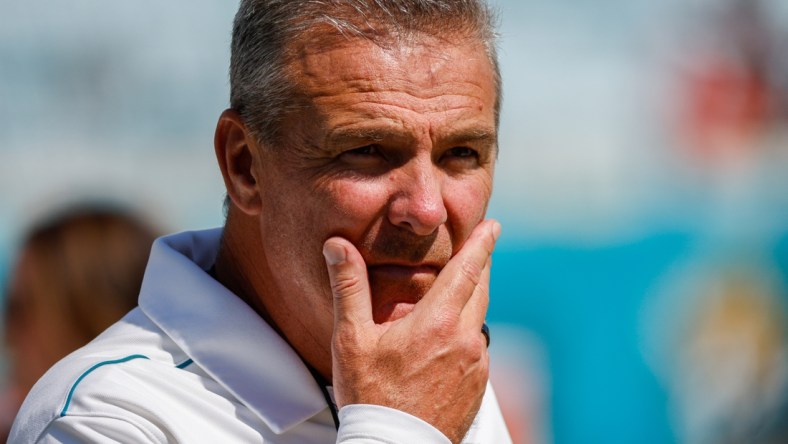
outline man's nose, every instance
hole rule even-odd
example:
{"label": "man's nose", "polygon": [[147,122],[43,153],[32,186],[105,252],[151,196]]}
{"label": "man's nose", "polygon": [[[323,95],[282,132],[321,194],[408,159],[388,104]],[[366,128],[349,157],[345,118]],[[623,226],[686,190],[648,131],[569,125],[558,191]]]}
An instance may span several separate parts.
{"label": "man's nose", "polygon": [[394,183],[397,188],[389,207],[389,220],[393,225],[410,230],[416,234],[424,236],[432,233],[441,225],[447,221],[447,212],[442,193],[442,181],[441,174],[430,161],[404,166],[398,177],[394,178]]}

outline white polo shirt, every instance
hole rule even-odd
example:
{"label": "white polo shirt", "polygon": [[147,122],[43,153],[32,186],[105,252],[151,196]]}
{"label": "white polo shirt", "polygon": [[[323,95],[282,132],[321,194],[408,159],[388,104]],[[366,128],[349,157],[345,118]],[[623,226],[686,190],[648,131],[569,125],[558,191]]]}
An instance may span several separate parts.
{"label": "white polo shirt", "polygon": [[[9,443],[82,443],[86,442],[223,443],[449,443],[448,439],[431,425],[407,413],[376,405],[347,405],[339,411],[340,427],[338,432],[323,393],[298,355],[255,311],[204,271],[211,267],[218,251],[221,229],[187,232],[159,239],[154,244],[140,294],[139,306],[89,344],[57,363],[32,389],[14,423]],[[479,414],[464,443],[511,443],[493,392],[489,384]]]}

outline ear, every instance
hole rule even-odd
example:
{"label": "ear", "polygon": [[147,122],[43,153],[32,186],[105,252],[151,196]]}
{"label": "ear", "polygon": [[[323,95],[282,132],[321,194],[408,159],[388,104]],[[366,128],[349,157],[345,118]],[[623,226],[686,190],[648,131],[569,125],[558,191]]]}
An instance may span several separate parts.
{"label": "ear", "polygon": [[227,191],[229,197],[238,208],[249,216],[259,214],[262,208],[262,201],[257,187],[258,181],[255,175],[254,166],[259,156],[259,148],[255,138],[248,129],[238,113],[230,108],[223,112],[218,121],[214,139],[215,152]]}

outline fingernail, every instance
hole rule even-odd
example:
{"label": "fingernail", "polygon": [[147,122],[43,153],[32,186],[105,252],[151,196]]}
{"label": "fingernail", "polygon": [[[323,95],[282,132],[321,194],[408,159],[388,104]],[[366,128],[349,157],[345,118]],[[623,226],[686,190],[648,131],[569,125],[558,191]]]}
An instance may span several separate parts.
{"label": "fingernail", "polygon": [[346,255],[345,248],[342,246],[332,242],[328,242],[324,244],[323,254],[328,264],[333,266],[345,261]]}
{"label": "fingernail", "polygon": [[497,241],[500,235],[501,231],[501,224],[496,221],[495,221],[492,227],[492,234],[494,238],[495,241]]}

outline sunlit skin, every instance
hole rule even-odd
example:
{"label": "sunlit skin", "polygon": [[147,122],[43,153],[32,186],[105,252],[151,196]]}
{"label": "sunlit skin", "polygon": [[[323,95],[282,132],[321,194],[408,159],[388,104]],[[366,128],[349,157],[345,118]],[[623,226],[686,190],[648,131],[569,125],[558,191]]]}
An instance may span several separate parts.
{"label": "sunlit skin", "polygon": [[[291,68],[300,93],[312,99],[307,107],[286,119],[283,141],[276,146],[260,146],[233,111],[225,112],[217,129],[217,152],[233,202],[217,267],[219,278],[257,310],[286,338],[302,357],[330,381],[331,375],[332,299],[322,245],[331,236],[341,236],[356,246],[367,266],[375,323],[390,323],[407,315],[432,285],[436,277],[484,216],[491,192],[496,151],[495,93],[492,68],[482,45],[475,40],[420,37],[386,46],[357,38],[316,49],[297,47]],[[240,155],[233,157],[222,153],[218,145],[233,147]]]}

